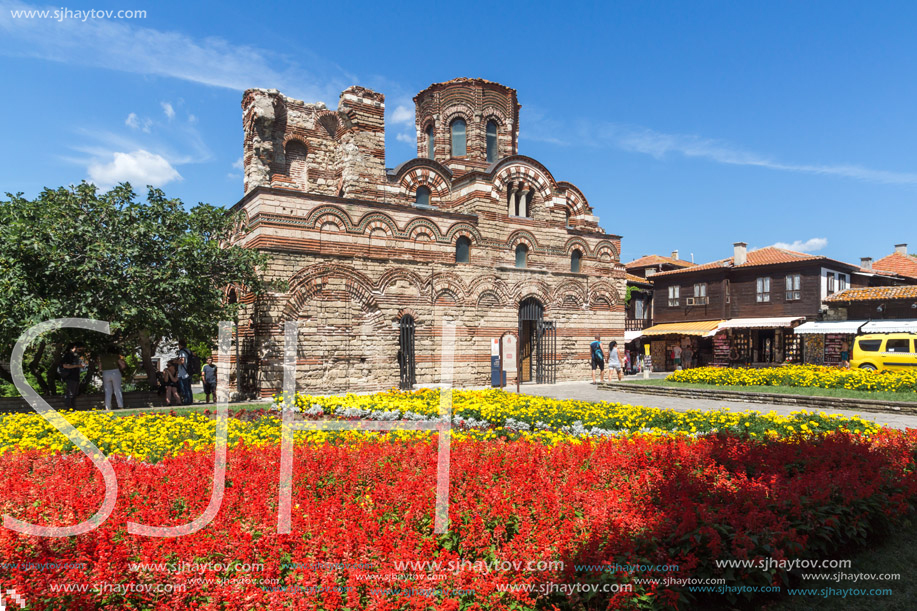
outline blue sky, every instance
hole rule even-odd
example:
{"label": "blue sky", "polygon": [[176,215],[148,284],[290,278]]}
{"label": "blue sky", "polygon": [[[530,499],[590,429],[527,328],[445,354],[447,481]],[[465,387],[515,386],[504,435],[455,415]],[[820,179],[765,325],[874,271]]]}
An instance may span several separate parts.
{"label": "blue sky", "polygon": [[[431,83],[462,76],[483,77],[516,88],[521,102],[520,152],[544,162],[558,180],[568,180],[582,188],[607,232],[623,235],[622,260],[674,250],[699,262],[730,256],[734,240],[756,247],[783,243],[842,260],[884,256],[902,241],[917,250],[917,38],[913,33],[917,7],[914,3],[795,2],[395,3],[292,3],[286,7],[257,3],[227,2],[203,5],[137,0],[59,6],[0,0],[0,109],[5,119],[0,157],[0,190],[36,195],[41,189],[90,179],[103,186],[127,177],[137,188],[150,182],[188,203],[204,201],[229,207],[241,198],[241,92],[248,87],[274,87],[291,96],[336,107],[339,91],[356,83],[387,94],[387,165],[393,167],[415,155],[411,96]],[[146,10],[144,19],[13,19],[14,9]]]}

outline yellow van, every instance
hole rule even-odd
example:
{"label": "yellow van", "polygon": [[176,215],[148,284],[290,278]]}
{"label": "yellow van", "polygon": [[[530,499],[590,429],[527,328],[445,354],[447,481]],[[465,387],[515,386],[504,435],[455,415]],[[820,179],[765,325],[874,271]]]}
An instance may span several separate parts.
{"label": "yellow van", "polygon": [[859,368],[867,370],[878,370],[901,371],[906,370],[917,371],[917,335],[910,333],[886,333],[882,334],[868,334],[855,337],[850,364],[851,368]]}

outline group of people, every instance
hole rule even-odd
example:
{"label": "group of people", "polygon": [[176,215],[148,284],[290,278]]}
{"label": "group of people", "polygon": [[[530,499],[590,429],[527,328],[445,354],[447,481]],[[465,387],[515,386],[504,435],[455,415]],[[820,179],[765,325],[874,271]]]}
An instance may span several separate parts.
{"label": "group of people", "polygon": [[[81,371],[89,365],[93,357],[102,376],[105,409],[111,412],[113,396],[118,409],[123,409],[122,379],[127,363],[119,348],[112,343],[100,354],[93,356],[88,355],[83,345],[74,343],[69,345],[62,358],[58,373],[64,385],[64,403],[66,409],[76,410],[76,398],[79,393]],[[192,354],[183,341],[179,345],[178,356],[168,362],[159,379],[160,394],[164,394],[166,405],[190,405],[193,401],[191,386],[192,379],[188,366],[191,362]],[[206,402],[216,401],[216,368],[212,358],[208,358],[205,365],[200,370]]]}
{"label": "group of people", "polygon": [[[616,371],[618,380],[622,380],[622,374],[623,366],[617,342],[613,340],[609,342],[607,360],[605,354],[602,349],[602,344],[599,335],[595,335],[595,339],[590,344],[591,355],[592,383],[596,385],[596,369],[599,369],[599,381],[604,383],[604,370],[607,362],[610,377],[612,371]],[[624,359],[628,359],[627,354]]]}
{"label": "group of people", "polygon": [[[105,399],[105,409],[110,412],[112,408],[113,395],[119,409],[123,409],[122,380],[122,373],[127,368],[127,364],[118,347],[111,343],[101,354],[95,357],[98,368],[102,373],[102,377]],[[76,398],[79,392],[81,370],[89,365],[89,357],[81,344],[70,344],[63,356],[59,370],[60,377],[64,383],[64,403],[66,409],[76,409]]]}
{"label": "group of people", "polygon": [[[189,367],[192,358],[192,354],[184,342],[179,341],[179,351],[177,357],[168,361],[160,380],[160,391],[165,397],[165,405],[190,405],[193,401],[191,386],[192,379]],[[216,367],[213,363],[213,357],[208,357],[206,363],[200,370],[205,396],[205,403],[216,402]]]}

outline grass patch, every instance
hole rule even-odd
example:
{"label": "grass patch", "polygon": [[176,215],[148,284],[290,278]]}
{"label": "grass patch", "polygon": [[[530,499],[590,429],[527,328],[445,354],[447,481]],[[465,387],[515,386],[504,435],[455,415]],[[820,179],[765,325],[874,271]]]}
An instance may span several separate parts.
{"label": "grass patch", "polygon": [[917,393],[909,392],[879,391],[868,391],[832,388],[774,386],[719,385],[694,383],[675,382],[663,379],[651,379],[649,380],[632,380],[627,382],[628,384],[697,389],[702,390],[723,390],[748,393],[764,393],[856,399],[917,402]]}
{"label": "grass patch", "polygon": [[[844,569],[826,569],[823,573],[841,573],[900,574],[899,580],[871,580],[865,579],[860,581],[819,579],[800,580],[793,588],[819,590],[832,587],[835,591],[855,589],[863,590],[880,589],[891,589],[893,594],[884,596],[850,595],[843,598],[839,595],[828,596],[820,595],[797,595],[785,597],[778,601],[764,604],[759,608],[765,611],[833,611],[840,608],[853,611],[894,610],[909,611],[917,608],[917,582],[911,578],[913,568],[917,562],[917,523],[913,517],[891,536],[879,542],[876,546],[861,552],[852,557],[852,567]],[[838,555],[836,559],[842,559],[844,555]]]}
{"label": "grass patch", "polygon": [[[120,417],[130,416],[142,414],[169,414],[173,411],[178,416],[183,416],[196,413],[202,413],[209,409],[212,413],[216,411],[216,404],[195,403],[189,406],[177,406],[173,407],[165,406],[120,410],[114,410],[113,415]],[[273,403],[235,404],[229,403],[229,411],[236,411],[240,410],[249,411],[253,411],[261,409],[269,409]]]}

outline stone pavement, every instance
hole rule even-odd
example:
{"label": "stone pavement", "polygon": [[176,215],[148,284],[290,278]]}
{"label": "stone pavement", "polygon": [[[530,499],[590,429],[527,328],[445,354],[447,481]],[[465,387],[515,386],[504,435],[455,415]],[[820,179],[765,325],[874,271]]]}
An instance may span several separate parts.
{"label": "stone pavement", "polygon": [[[521,394],[549,397],[557,399],[574,399],[595,402],[604,401],[685,411],[693,409],[700,410],[713,410],[725,408],[731,411],[757,410],[765,413],[772,411],[782,415],[787,415],[795,411],[801,411],[799,407],[769,404],[758,404],[746,402],[733,402],[718,400],[703,400],[674,397],[636,394],[632,392],[618,392],[599,389],[588,382],[562,382],[550,385],[523,384],[520,390]],[[857,415],[864,419],[897,428],[917,428],[917,416],[892,413],[859,412],[847,410],[837,410],[826,409],[814,411],[823,411],[828,414]],[[506,390],[515,391],[515,386]]]}

